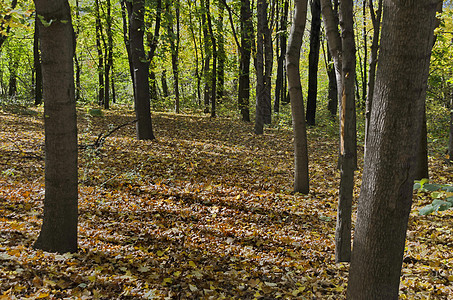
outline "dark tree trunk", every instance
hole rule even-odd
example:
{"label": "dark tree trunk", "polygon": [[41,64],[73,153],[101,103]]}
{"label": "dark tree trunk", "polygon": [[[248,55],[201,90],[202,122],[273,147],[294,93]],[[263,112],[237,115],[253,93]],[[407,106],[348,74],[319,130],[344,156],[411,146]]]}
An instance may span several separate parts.
{"label": "dark tree trunk", "polygon": [[241,40],[240,57],[239,76],[238,99],[238,104],[241,115],[243,121],[250,122],[249,102],[250,94],[250,65],[253,34],[252,15],[250,5],[250,0],[241,0],[240,20],[241,32]]}
{"label": "dark tree trunk", "polygon": [[449,135],[448,152],[449,158],[448,158],[447,162],[452,163],[453,163],[453,91],[450,91],[450,126]]}
{"label": "dark tree trunk", "polygon": [[98,104],[102,106],[104,103],[105,97],[104,99],[105,94],[104,71],[104,58],[101,43],[101,39],[103,35],[102,22],[101,24],[100,13],[99,0],[95,0],[96,20],[95,30],[96,34],[96,45],[98,57],[98,67],[97,65],[98,73],[98,82],[99,86],[98,95]]}
{"label": "dark tree trunk", "polygon": [[211,101],[210,96],[211,86],[210,88],[211,80],[210,66],[211,54],[211,42],[209,34],[209,28],[207,20],[207,13],[206,4],[207,6],[206,0],[202,0],[201,5],[206,10],[202,14],[202,26],[204,46],[204,63],[203,70],[204,92],[204,112],[208,114],[210,110],[209,105]]}
{"label": "dark tree trunk", "polygon": [[128,8],[126,7],[131,6],[129,2],[125,0],[121,0],[121,9],[123,28],[123,38],[125,45],[126,50],[127,52],[129,67],[133,89],[133,93],[134,99],[136,98],[135,91],[136,93],[134,74],[134,73],[131,50],[129,37],[130,35],[129,31],[130,25],[130,20],[128,16]]}
{"label": "dark tree trunk", "polygon": [[15,97],[17,93],[17,72],[18,64],[16,61],[12,61],[14,62],[10,63],[9,70],[9,78],[8,95],[11,97]]}
{"label": "dark tree trunk", "polygon": [[312,19],[310,33],[310,42],[308,87],[307,106],[306,120],[308,125],[315,125],[316,123],[315,118],[316,114],[317,96],[317,77],[319,57],[320,45],[321,12],[320,0],[310,0],[310,4]]}
{"label": "dark tree trunk", "polygon": [[169,95],[169,92],[167,82],[166,74],[166,70],[163,70],[162,73],[161,80],[163,95],[166,99]]}
{"label": "dark tree trunk", "polygon": [[212,49],[213,58],[212,61],[211,82],[211,117],[216,117],[216,98],[217,94],[216,92],[217,82],[216,78],[217,72],[217,44],[213,29],[212,22],[212,20],[210,10],[210,4],[209,0],[206,0],[206,12],[207,20],[211,43]]}
{"label": "dark tree trunk", "polygon": [[224,21],[223,16],[225,7],[222,1],[218,2],[219,17],[217,21],[217,39],[216,37],[217,45],[217,100],[220,101],[223,99],[225,90],[225,64],[226,56],[224,44]]}
{"label": "dark tree trunk", "polygon": [[305,26],[307,11],[307,0],[295,0],[295,5],[294,16],[288,43],[288,50],[286,56],[288,74],[288,78],[293,128],[294,134],[295,173],[294,180],[294,192],[299,192],[307,195],[309,191],[308,152],[307,147],[307,137],[305,123],[304,109],[302,89],[300,78],[300,69],[299,65],[300,57],[300,52]]}
{"label": "dark tree trunk", "polygon": [[105,56],[107,60],[105,66],[105,87],[104,106],[105,110],[110,108],[110,76],[111,70],[113,66],[113,40],[112,21],[111,8],[111,4],[110,0],[106,0],[107,10],[106,22],[107,26],[106,30],[107,38],[107,46],[105,50],[106,52]]}
{"label": "dark tree trunk", "polygon": [[255,65],[256,71],[256,108],[255,125],[254,130],[255,134],[263,134],[264,130],[264,124],[268,124],[270,118],[269,113],[270,107],[270,83],[268,87],[267,67],[268,55],[266,45],[268,41],[268,32],[269,30],[267,20],[267,4],[266,0],[257,0],[257,22],[256,61]]}
{"label": "dark tree trunk", "polygon": [[414,178],[417,180],[420,180],[424,178],[429,178],[428,157],[427,131],[426,108],[424,104],[423,111],[423,118],[421,130],[419,134],[419,139],[417,155],[417,161]]}
{"label": "dark tree trunk", "polygon": [[47,251],[63,253],[77,251],[78,198],[77,159],[77,142],[76,109],[74,94],[73,54],[75,46],[74,33],[71,22],[70,6],[66,0],[35,0],[37,14],[48,22],[52,20],[67,20],[68,22],[54,22],[49,26],[45,26],[39,21],[39,30],[42,59],[44,103],[45,143],[45,185],[44,216],[40,234],[34,245],[35,248]]}
{"label": "dark tree trunk", "polygon": [[412,202],[415,161],[418,139],[414,137],[414,132],[421,132],[423,112],[423,100],[420,94],[426,93],[426,84],[429,68],[431,46],[437,2],[431,1],[408,2],[404,1],[384,1],[384,8],[380,52],[372,110],[367,149],[354,236],[354,250],[351,263],[348,287],[348,299],[398,299],[399,286],[408,220]]}
{"label": "dark tree trunk", "polygon": [[34,93],[35,99],[34,103],[35,105],[39,105],[41,104],[43,100],[42,87],[42,70],[40,54],[39,49],[39,38],[38,19],[39,18],[35,17],[34,43],[33,47],[34,59],[34,71],[35,75],[34,84]]}
{"label": "dark tree trunk", "polygon": [[371,47],[369,67],[368,82],[366,102],[365,121],[365,153],[367,148],[367,140],[370,123],[371,110],[374,93],[375,78],[376,74],[376,69],[378,57],[379,42],[382,10],[382,6],[383,0],[379,0],[378,5],[378,9],[375,13],[373,6],[373,1],[369,0],[369,7],[371,19],[373,26],[373,35]]}
{"label": "dark tree trunk", "polygon": [[[75,71],[75,100],[76,102],[80,100],[81,86],[81,77],[80,79],[81,72],[81,68],[77,53],[75,50],[74,55],[74,61],[76,70]],[[76,40],[77,41],[79,33],[80,12],[79,11],[79,0],[76,0],[75,3],[76,4],[75,8],[76,24],[76,28],[75,32]]]}
{"label": "dark tree trunk", "polygon": [[190,5],[189,12],[189,27],[194,46],[195,54],[195,75],[197,79],[197,102],[200,107],[201,105],[201,77],[199,67],[199,50],[197,40],[194,29],[194,26],[192,18],[192,10],[194,10],[195,9],[191,6],[192,2],[190,0],[189,3],[189,7]]}
{"label": "dark tree trunk", "polygon": [[175,8],[175,14],[176,24],[177,29],[175,35],[174,28],[173,15],[170,8],[170,2],[168,2],[166,8],[169,19],[167,25],[167,29],[170,35],[170,40],[169,38],[170,45],[172,66],[173,78],[174,83],[173,87],[175,98],[174,108],[176,113],[180,113],[180,103],[179,82],[178,58],[179,52],[179,34],[180,28],[179,30],[180,25],[179,20],[179,2],[174,2]]}
{"label": "dark tree trunk", "polygon": [[333,119],[335,118],[337,114],[338,104],[338,91],[334,66],[329,49],[327,49],[327,73],[329,81],[328,88],[328,109]]}
{"label": "dark tree trunk", "polygon": [[129,39],[134,73],[135,103],[135,111],[137,120],[136,135],[139,140],[151,140],[155,139],[153,132],[151,119],[150,106],[149,81],[148,79],[149,61],[146,57],[144,49],[144,43],[143,39],[144,35],[144,12],[145,14],[144,0],[135,0],[126,3],[128,10],[130,24],[129,33],[130,37]]}
{"label": "dark tree trunk", "polygon": [[287,39],[286,37],[287,23],[287,19],[289,7],[289,0],[284,0],[284,2],[281,13],[280,18],[278,41],[278,45],[277,49],[280,48],[280,53],[277,59],[277,70],[275,91],[274,112],[280,112],[280,103],[285,103],[286,94],[287,92],[285,82],[286,84],[285,65],[285,60]]}

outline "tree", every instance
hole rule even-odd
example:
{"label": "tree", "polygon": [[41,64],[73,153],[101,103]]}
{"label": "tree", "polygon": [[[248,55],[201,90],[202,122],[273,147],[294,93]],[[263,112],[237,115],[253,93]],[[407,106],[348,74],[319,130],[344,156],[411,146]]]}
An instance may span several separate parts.
{"label": "tree", "polygon": [[156,138],[153,133],[150,110],[150,99],[148,73],[149,67],[149,61],[145,56],[143,36],[144,38],[144,12],[145,14],[144,0],[134,0],[126,3],[129,19],[129,40],[131,60],[133,73],[134,87],[135,92],[134,95],[135,110],[137,119],[136,132],[137,138],[140,140],[152,140]]}
{"label": "tree", "polygon": [[348,299],[397,299],[407,225],[411,206],[416,152],[418,140],[414,138],[414,133],[421,130],[423,115],[423,99],[419,96],[426,91],[429,63],[437,0],[410,1],[384,1],[384,9],[379,61],[376,77],[376,83],[371,113],[371,123],[368,140],[368,148],[366,153],[354,240],[354,250],[351,263],[348,287]]}
{"label": "tree", "polygon": [[99,0],[95,0],[95,15],[96,21],[95,25],[96,39],[96,46],[98,57],[98,63],[97,67],[98,73],[98,105],[104,105],[105,97],[104,69],[104,56],[101,41],[102,36],[103,38],[103,29],[101,19],[100,7]]}
{"label": "tree", "polygon": [[300,71],[299,67],[300,55],[300,49],[302,45],[302,40],[305,27],[307,8],[307,0],[295,0],[295,4],[294,17],[291,29],[286,57],[288,77],[288,85],[290,96],[291,109],[294,137],[295,168],[294,191],[306,194],[309,192],[308,159],[307,141],[302,90],[300,79]]}
{"label": "tree", "polygon": [[277,54],[279,48],[280,50],[277,60],[277,71],[275,87],[274,113],[280,111],[280,102],[287,103],[286,96],[287,92],[286,81],[286,73],[284,68],[287,43],[287,21],[289,5],[289,0],[284,0],[283,5],[276,11],[280,13],[280,22],[278,30],[277,49]]}
{"label": "tree", "polygon": [[453,163],[453,91],[450,91],[450,124],[449,137],[448,150],[449,160],[448,158],[449,163]]}
{"label": "tree", "polygon": [[[354,172],[356,168],[356,127],[355,104],[354,86],[355,74],[355,49],[353,25],[353,1],[341,1],[339,5],[339,20],[336,16],[335,11],[330,0],[321,0],[321,7],[329,48],[334,61],[338,93],[339,104],[340,124],[339,163],[340,175],[339,202],[337,212],[337,220],[335,242],[336,240],[336,248],[335,253],[337,262],[344,261],[350,261],[351,251],[351,218],[353,194],[354,182]],[[339,24],[341,27],[341,36],[338,30]]]}
{"label": "tree", "polygon": [[240,58],[239,75],[238,102],[239,109],[241,113],[242,120],[246,122],[250,122],[249,102],[250,94],[250,67],[251,53],[253,38],[253,32],[252,15],[250,5],[250,0],[241,0],[240,20],[241,34]]}
{"label": "tree", "polygon": [[41,43],[44,103],[45,143],[46,154],[45,159],[45,191],[43,224],[39,236],[34,245],[35,248],[60,253],[77,251],[78,198],[77,159],[77,134],[73,71],[73,56],[75,48],[74,32],[72,26],[70,8],[67,0],[35,0],[36,10],[38,17],[39,34]]}
{"label": "tree", "polygon": [[38,19],[35,15],[35,24],[33,41],[33,70],[34,74],[33,81],[35,99],[34,104],[39,105],[41,104],[43,99],[42,92],[42,74],[41,61],[39,49],[39,42],[38,23]]}
{"label": "tree", "polygon": [[[10,18],[9,14],[4,17],[4,19],[0,19],[0,48],[6,40],[10,31],[11,27],[7,24],[5,25],[6,22],[3,21],[8,21]],[[17,4],[17,0],[12,0],[10,6],[11,10],[14,10]]]}
{"label": "tree", "polygon": [[307,103],[307,112],[306,117],[308,125],[315,125],[316,108],[317,96],[318,89],[317,88],[317,75],[319,58],[320,44],[321,13],[321,7],[320,0],[310,0],[310,6],[312,18],[310,33],[310,41],[309,64],[309,71]]}
{"label": "tree", "polygon": [[255,126],[254,130],[256,134],[263,134],[264,124],[271,124],[271,82],[272,60],[272,46],[271,33],[268,22],[267,13],[268,2],[264,0],[257,0],[257,39],[256,44],[257,48],[256,53],[256,78],[257,82],[256,87],[256,109]]}

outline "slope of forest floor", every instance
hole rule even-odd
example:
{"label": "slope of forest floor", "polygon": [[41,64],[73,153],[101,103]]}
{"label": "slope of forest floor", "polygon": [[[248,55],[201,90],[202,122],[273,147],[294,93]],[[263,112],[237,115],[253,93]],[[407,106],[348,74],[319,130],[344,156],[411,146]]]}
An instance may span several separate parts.
{"label": "slope of forest floor", "polygon": [[[291,130],[271,127],[261,136],[253,135],[253,125],[230,119],[160,113],[153,114],[153,124],[157,141],[136,141],[134,125],[126,126],[114,132],[97,151],[86,147],[79,150],[79,252],[61,255],[33,250],[32,246],[40,230],[44,193],[44,135],[41,109],[2,109],[0,116],[0,299],[327,299],[345,298],[348,264],[334,264],[334,237],[339,175],[336,169],[337,142],[334,137],[323,132],[324,128],[309,128],[309,140],[311,191],[308,195],[292,194],[293,151]],[[451,299],[453,292],[453,210],[418,217],[418,209],[427,204],[428,198],[414,196],[414,206],[411,214],[400,289],[401,299]],[[106,112],[103,117],[93,117],[84,109],[78,109],[79,144],[87,146],[114,127],[135,120],[131,109],[118,109]],[[430,157],[430,172],[433,183],[452,183],[453,168],[445,165],[440,158]],[[360,187],[360,170],[356,178]]]}

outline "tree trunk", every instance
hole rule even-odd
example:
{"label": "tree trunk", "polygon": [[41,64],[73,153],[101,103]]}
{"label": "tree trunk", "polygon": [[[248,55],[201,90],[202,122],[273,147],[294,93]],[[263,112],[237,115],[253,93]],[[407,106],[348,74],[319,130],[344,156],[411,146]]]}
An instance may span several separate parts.
{"label": "tree trunk", "polygon": [[96,20],[95,30],[96,36],[96,45],[98,56],[98,82],[99,86],[98,95],[98,105],[104,105],[105,97],[104,99],[105,93],[104,70],[104,58],[101,44],[101,40],[103,33],[102,25],[100,17],[100,13],[99,0],[95,0]]}
{"label": "tree trunk", "polygon": [[407,225],[412,201],[415,159],[418,140],[414,136],[414,132],[421,132],[423,109],[423,99],[419,96],[426,91],[426,84],[429,67],[431,45],[437,2],[431,1],[408,2],[404,1],[385,1],[380,51],[371,117],[372,125],[369,130],[368,147],[366,155],[354,237],[354,250],[351,263],[348,287],[348,299],[398,299],[399,285]]}
{"label": "tree trunk", "polygon": [[106,63],[105,66],[105,85],[104,108],[109,110],[110,106],[110,75],[113,64],[113,34],[112,27],[111,4],[111,0],[106,0],[107,9],[106,22],[107,26],[106,30],[107,38],[107,46],[105,50]]}
{"label": "tree trunk", "polygon": [[35,99],[34,103],[35,105],[39,105],[41,104],[43,100],[42,89],[42,70],[40,54],[39,49],[39,36],[38,21],[38,17],[35,17],[34,43],[33,47],[34,59],[34,74],[35,72],[34,89]]}
{"label": "tree trunk", "polygon": [[254,128],[255,134],[263,134],[264,130],[264,125],[266,122],[267,106],[267,97],[265,66],[265,38],[267,27],[267,4],[266,0],[257,0],[257,20],[256,61],[255,67],[256,71],[256,107],[255,126]]}
{"label": "tree trunk", "polygon": [[74,34],[71,22],[70,6],[66,0],[35,0],[37,14],[49,23],[54,20],[49,27],[39,22],[39,30],[42,59],[44,106],[45,140],[45,191],[43,224],[39,236],[34,245],[35,248],[47,251],[63,253],[77,251],[78,198],[77,159],[77,141],[76,108],[74,96],[73,59],[75,45]]}
{"label": "tree trunk", "polygon": [[453,91],[450,91],[450,127],[449,134],[448,153],[449,156],[448,161],[449,163],[453,163]]}
{"label": "tree trunk", "polygon": [[168,86],[166,76],[166,70],[163,70],[162,73],[161,80],[163,95],[166,99],[169,95]]}
{"label": "tree trunk", "polygon": [[209,0],[206,0],[206,12],[207,20],[211,43],[212,47],[212,51],[213,57],[212,61],[211,82],[211,118],[216,117],[216,105],[217,91],[216,93],[217,82],[216,78],[217,72],[217,64],[216,66],[217,60],[217,44],[215,36],[213,30],[211,14],[210,9],[210,4]]}
{"label": "tree trunk", "polygon": [[378,56],[379,41],[381,22],[382,6],[383,0],[379,0],[378,5],[378,9],[375,13],[373,6],[373,1],[369,0],[369,6],[370,14],[373,26],[373,36],[372,40],[370,57],[369,68],[368,82],[366,102],[365,121],[365,154],[367,147],[367,140],[370,123],[371,110],[373,98],[374,90],[376,69]]}
{"label": "tree trunk", "polygon": [[130,20],[128,16],[128,11],[131,4],[130,2],[125,0],[121,0],[121,8],[123,31],[123,38],[125,45],[126,50],[127,52],[129,68],[133,89],[132,87],[134,99],[136,98],[135,91],[136,93],[134,74],[134,70],[133,66],[131,49],[130,44],[130,38],[129,40],[130,35],[129,31],[130,25]]}
{"label": "tree trunk", "polygon": [[305,27],[307,10],[307,0],[295,0],[294,20],[291,27],[291,31],[288,43],[288,50],[286,55],[288,78],[288,88],[289,88],[294,138],[295,169],[294,186],[294,192],[299,192],[307,195],[309,191],[308,156],[307,143],[307,138],[305,122],[302,88],[300,80],[300,70],[299,66],[300,56],[300,51],[302,44],[302,40]]}
{"label": "tree trunk", "polygon": [[224,21],[223,16],[225,7],[222,1],[219,1],[218,4],[219,16],[217,22],[217,39],[216,37],[217,45],[217,95],[216,99],[221,102],[225,94],[225,64],[226,56],[224,44],[225,44],[224,39],[225,32],[224,31]]}
{"label": "tree trunk", "polygon": [[[335,119],[337,113],[338,103],[338,93],[336,79],[335,71],[332,59],[329,49],[327,45],[327,51],[325,51],[323,46],[324,57],[326,64],[326,68],[329,82],[328,85],[328,104],[327,108],[329,111],[332,118],[333,119]],[[327,56],[326,54],[325,52],[327,52]]]}
{"label": "tree trunk", "polygon": [[250,7],[250,0],[241,0],[240,22],[241,30],[241,40],[240,59],[239,76],[238,99],[238,104],[241,115],[243,121],[250,122],[249,102],[250,94],[250,66],[252,43],[253,29],[251,8]]}
{"label": "tree trunk", "polygon": [[140,140],[151,140],[155,139],[153,132],[151,119],[150,106],[149,81],[148,79],[149,61],[145,56],[143,36],[144,38],[144,14],[145,10],[144,5],[144,0],[135,0],[126,3],[128,9],[130,25],[129,32],[130,37],[129,40],[131,50],[132,62],[134,73],[135,103],[135,111],[137,120],[136,131],[137,138]]}
{"label": "tree trunk", "polygon": [[308,88],[307,105],[307,109],[306,120],[308,125],[315,125],[316,123],[315,118],[316,114],[317,90],[317,77],[319,57],[320,43],[321,14],[321,9],[320,0],[310,0],[310,6],[312,18],[310,33],[310,41],[309,64]]}
{"label": "tree trunk", "polygon": [[418,180],[425,178],[429,179],[428,156],[427,132],[427,128],[426,111],[425,99],[423,99],[424,104],[423,107],[423,118],[421,130],[419,134],[418,141],[419,141],[418,145],[418,149],[416,159],[417,162],[415,172],[415,179]]}
{"label": "tree trunk", "polygon": [[[81,72],[81,68],[77,53],[75,50],[74,57],[74,61],[76,70],[75,71],[75,100],[76,102],[80,100],[81,86],[81,77],[80,79]],[[79,33],[80,12],[79,11],[79,0],[75,0],[75,8],[76,24],[76,28],[75,32],[76,40],[77,41]]]}
{"label": "tree trunk", "polygon": [[280,48],[280,53],[277,59],[277,70],[275,92],[274,108],[274,112],[280,112],[280,103],[285,103],[286,93],[287,92],[285,86],[286,81],[285,66],[285,58],[287,46],[287,39],[286,35],[287,25],[287,21],[289,5],[289,0],[284,0],[284,2],[281,13],[280,18],[278,41],[278,45],[277,49]]}
{"label": "tree trunk", "polygon": [[[350,261],[351,251],[351,217],[354,182],[354,172],[356,168],[356,127],[355,104],[354,86],[355,80],[355,49],[353,23],[353,1],[341,1],[339,7],[339,21],[336,17],[335,11],[330,0],[321,0],[322,13],[325,24],[329,48],[333,57],[336,74],[339,104],[340,122],[340,140],[339,163],[340,175],[339,202],[337,212],[337,220],[335,242],[336,240],[336,262],[345,262]],[[341,25],[341,37],[338,29],[338,25]]]}
{"label": "tree trunk", "polygon": [[[211,101],[210,96],[211,87],[210,86],[211,82],[210,65],[211,56],[211,52],[210,45],[211,47],[211,42],[209,34],[209,30],[207,20],[207,12],[202,12],[202,26],[204,45],[204,64],[203,69],[204,91],[204,108],[205,106],[204,112],[208,114],[210,110],[209,105]],[[200,5],[206,9],[206,1],[202,0]]]}

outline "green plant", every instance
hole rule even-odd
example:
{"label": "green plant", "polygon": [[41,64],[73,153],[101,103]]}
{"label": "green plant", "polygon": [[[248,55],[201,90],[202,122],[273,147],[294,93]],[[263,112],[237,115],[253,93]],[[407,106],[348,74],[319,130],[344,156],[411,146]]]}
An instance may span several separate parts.
{"label": "green plant", "polygon": [[420,193],[428,193],[430,198],[432,202],[419,210],[419,215],[427,215],[437,211],[444,211],[452,207],[453,207],[453,185],[447,184],[431,184],[428,179],[423,179],[419,181],[415,181],[413,189]]}

